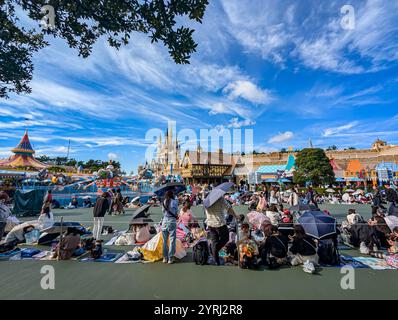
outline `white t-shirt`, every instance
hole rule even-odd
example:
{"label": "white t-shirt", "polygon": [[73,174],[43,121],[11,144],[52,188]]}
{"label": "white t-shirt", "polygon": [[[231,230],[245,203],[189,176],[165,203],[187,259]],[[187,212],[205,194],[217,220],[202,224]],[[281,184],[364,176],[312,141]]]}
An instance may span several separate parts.
{"label": "white t-shirt", "polygon": [[50,210],[48,218],[47,214],[41,214],[38,219],[38,226],[41,230],[44,229],[48,228],[52,226],[53,226],[54,221],[53,214]]}

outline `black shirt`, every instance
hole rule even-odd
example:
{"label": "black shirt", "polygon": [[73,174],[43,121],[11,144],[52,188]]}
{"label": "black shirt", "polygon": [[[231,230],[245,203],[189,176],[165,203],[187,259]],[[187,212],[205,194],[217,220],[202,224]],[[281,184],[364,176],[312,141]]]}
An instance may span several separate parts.
{"label": "black shirt", "polygon": [[293,244],[291,248],[290,247],[290,252],[294,254],[299,254],[304,256],[308,256],[315,255],[316,253],[316,246],[314,240],[310,237],[307,237],[303,238],[298,238],[293,240]]}

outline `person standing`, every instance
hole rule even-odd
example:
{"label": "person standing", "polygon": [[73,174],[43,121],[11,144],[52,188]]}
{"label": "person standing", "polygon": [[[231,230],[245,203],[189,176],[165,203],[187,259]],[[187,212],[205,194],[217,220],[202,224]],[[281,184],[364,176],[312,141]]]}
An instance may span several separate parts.
{"label": "person standing", "polygon": [[[162,202],[162,210],[163,214],[162,225],[163,247],[163,263],[174,264],[174,257],[176,250],[177,221],[178,217],[178,200],[174,196],[173,191],[169,190],[166,194],[164,199]],[[169,241],[169,247],[168,244],[168,239]]]}
{"label": "person standing", "polygon": [[116,210],[117,214],[125,214],[125,212],[123,204],[123,197],[121,193],[121,189],[117,189],[116,194],[114,200],[114,206]]}
{"label": "person standing", "polygon": [[237,221],[241,219],[234,211],[231,206],[224,198],[221,198],[208,208],[205,208],[206,218],[206,223],[208,227],[211,244],[211,251],[215,264],[220,265],[219,255],[219,251],[228,243],[229,239],[229,233],[225,217],[227,213],[230,215],[234,216]]}
{"label": "person standing", "polygon": [[53,200],[52,191],[50,190],[49,189],[43,199],[42,212],[47,208],[51,209],[51,207]]}
{"label": "person standing", "polygon": [[290,195],[289,193],[288,203],[290,207],[297,206],[299,203],[299,197],[297,193],[293,187],[292,186],[289,190]]}
{"label": "person standing", "polygon": [[383,202],[381,193],[378,187],[376,186],[374,186],[373,189],[373,194],[372,203],[374,208],[376,208],[375,212],[378,208],[385,209],[387,209],[383,206]]}
{"label": "person standing", "polygon": [[113,209],[115,194],[115,190],[113,189],[109,189],[107,190],[108,196],[108,200],[109,210],[108,214],[111,215],[113,214]]}
{"label": "person standing", "polygon": [[394,210],[394,206],[398,203],[398,195],[396,191],[391,187],[390,183],[388,183],[385,185],[386,191],[385,190],[387,205],[387,214],[390,215],[392,214]]}
{"label": "person standing", "polygon": [[9,208],[5,203],[9,201],[9,197],[7,193],[3,191],[1,191],[0,194],[0,243],[4,234],[7,223],[7,220],[8,218],[11,214],[11,212]]}
{"label": "person standing", "polygon": [[308,190],[305,198],[306,198],[308,204],[311,204],[318,208],[318,205],[315,199],[315,194],[312,188],[313,187],[308,187]]}
{"label": "person standing", "polygon": [[101,196],[97,198],[95,205],[93,209],[94,222],[93,229],[93,236],[96,240],[100,240],[102,232],[102,228],[104,220],[104,217],[106,213],[109,208],[109,199],[108,201],[109,194],[105,191]]}

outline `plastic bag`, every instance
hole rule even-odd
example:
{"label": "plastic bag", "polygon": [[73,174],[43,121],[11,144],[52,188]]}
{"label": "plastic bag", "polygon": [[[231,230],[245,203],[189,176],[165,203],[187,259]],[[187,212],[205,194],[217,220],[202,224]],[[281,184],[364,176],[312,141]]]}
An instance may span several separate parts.
{"label": "plastic bag", "polygon": [[34,244],[38,242],[40,235],[40,231],[36,229],[32,230],[32,231],[25,234],[25,238],[26,244]]}

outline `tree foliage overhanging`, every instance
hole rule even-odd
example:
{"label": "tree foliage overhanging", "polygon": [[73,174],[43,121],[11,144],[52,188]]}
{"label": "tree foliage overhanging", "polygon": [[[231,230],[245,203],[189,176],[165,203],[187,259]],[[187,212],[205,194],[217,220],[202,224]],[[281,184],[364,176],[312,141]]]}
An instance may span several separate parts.
{"label": "tree foliage overhanging", "polygon": [[[78,50],[79,56],[86,58],[91,54],[93,46],[98,39],[103,36],[107,37],[109,45],[117,49],[129,43],[130,36],[134,31],[148,34],[152,42],[161,42],[167,47],[172,58],[177,64],[188,64],[192,53],[196,51],[197,45],[193,38],[193,29],[178,25],[176,18],[180,16],[185,16],[192,20],[201,23],[209,0],[134,0],[0,0],[0,98],[7,98],[10,91],[19,94],[32,92],[29,83],[32,78],[34,66],[32,60],[33,54],[49,44],[44,38],[46,34],[64,39],[70,47]],[[51,29],[27,30],[20,25],[16,9],[21,8],[28,17],[40,23],[43,16],[40,9],[45,5],[52,5],[55,10],[55,28]]]}
{"label": "tree foliage overhanging", "polygon": [[302,149],[297,155],[295,164],[296,166],[296,170],[294,173],[294,182],[300,184],[304,184],[308,182],[314,185],[325,184],[332,184],[335,180],[335,175],[329,159],[326,155],[323,149],[314,148]]}

